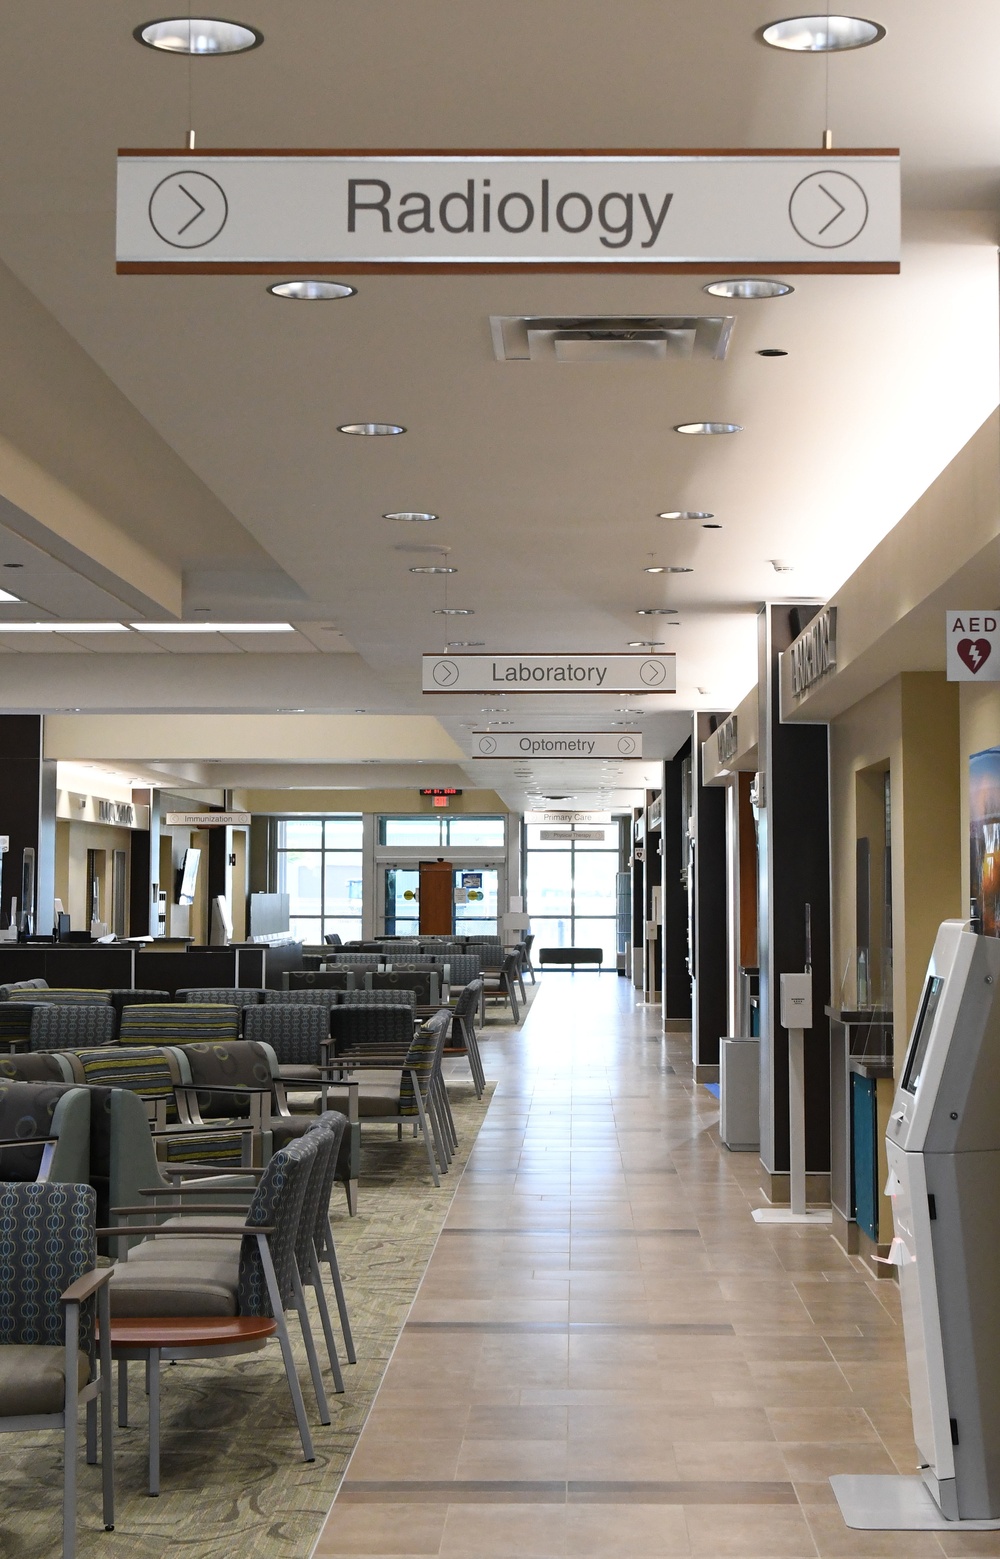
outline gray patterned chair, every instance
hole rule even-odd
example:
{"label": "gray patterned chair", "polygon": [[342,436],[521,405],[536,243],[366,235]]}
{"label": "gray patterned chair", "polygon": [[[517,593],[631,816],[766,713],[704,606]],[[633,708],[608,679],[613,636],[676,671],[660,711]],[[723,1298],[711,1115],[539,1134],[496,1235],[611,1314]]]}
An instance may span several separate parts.
{"label": "gray patterned chair", "polygon": [[57,1083],[72,1083],[75,1079],[69,1059],[56,1052],[22,1052],[12,1055],[0,1055],[0,1081],[14,1080],[21,1081]]}
{"label": "gray patterned chair", "polygon": [[452,1015],[451,1038],[452,1047],[463,1050],[468,1059],[477,1097],[481,1099],[485,1084],[485,1078],[476,1030],[475,1021],[480,1008],[483,982],[481,977],[464,986],[453,1009]]}
{"label": "gray patterned chair", "polygon": [[71,988],[50,988],[37,990],[29,999],[43,1001],[47,1004],[66,1005],[111,1005],[111,998],[107,989]]}
{"label": "gray patterned chair", "polygon": [[[5,1047],[10,1053],[27,1046],[30,1035],[31,1021],[37,1004],[33,1001],[15,999],[0,1001],[0,1047]],[[30,996],[31,992],[24,992],[17,995]]]}
{"label": "gray patterned chair", "polygon": [[385,990],[358,989],[340,993],[338,1006],[349,1007],[361,1007],[407,1005],[412,1009],[416,1001],[416,991],[409,987],[397,987]]}
{"label": "gray patterned chair", "polygon": [[[216,1214],[230,1215],[231,1204],[156,1206],[177,1222],[132,1224],[130,1232],[147,1236],[116,1268],[111,1288],[111,1345],[118,1359],[145,1358],[148,1364],[150,1431],[150,1493],[159,1491],[159,1410],[161,1361],[174,1358],[246,1353],[263,1349],[268,1339],[277,1333],[305,1460],[312,1461],[315,1456],[284,1313],[293,1308],[298,1314],[322,1423],[330,1421],[295,1258],[296,1247],[308,1183],[319,1144],[313,1132],[276,1153],[262,1173],[249,1206],[238,1243],[209,1220]],[[117,1207],[122,1216],[148,1215],[148,1207]],[[152,1341],[157,1319],[169,1321],[159,1342]],[[184,1317],[195,1322],[190,1339],[177,1325]],[[127,1418],[127,1392],[120,1389],[120,1409]],[[99,1232],[116,1235],[117,1228]]]}
{"label": "gray patterned chair", "polygon": [[357,1049],[363,1047],[406,1051],[413,1037],[413,1010],[409,1002],[399,1002],[364,1005],[344,1004],[331,1012],[330,1027],[335,1049],[338,1053],[341,1048]]}
{"label": "gray patterned chair", "polygon": [[[440,1186],[439,1168],[446,1173],[451,1157],[449,1127],[440,1115],[438,1085],[445,1034],[450,1024],[450,1013],[444,1011],[418,1030],[405,1047],[362,1045],[352,1048],[337,1044],[337,1064],[342,1068],[344,1083],[331,1085],[328,1096],[329,1107],[348,1113],[349,1119],[397,1125],[397,1137],[401,1142],[403,1124],[419,1129],[423,1139],[434,1186]],[[357,1096],[352,1099],[347,1085],[354,1083]]]}
{"label": "gray patterned chair", "polygon": [[115,1044],[117,1028],[117,1017],[112,1004],[52,1005],[38,1004],[33,1011],[29,1033],[29,1048],[33,1051],[48,1051],[109,1046]]}
{"label": "gray patterned chair", "polygon": [[344,990],[353,989],[356,983],[355,970],[350,967],[335,969],[323,969],[318,968],[288,971],[283,975],[283,989],[289,992],[313,988],[336,990]]}
{"label": "gray patterned chair", "polygon": [[91,1103],[87,1089],[64,1082],[26,1081],[3,1078],[0,1082],[0,1180],[48,1182],[59,1181],[86,1183],[90,1177]]}
{"label": "gray patterned chair", "polygon": [[[76,1551],[76,1497],[79,1406],[87,1405],[87,1462],[97,1461],[97,1403],[100,1399],[104,1529],[114,1530],[114,1504],[110,1335],[108,1288],[113,1268],[96,1269],[96,1196],[89,1184],[74,1182],[34,1184],[0,1183],[0,1222],[5,1232],[0,1254],[0,1433],[61,1429],[64,1437],[62,1559],[72,1559]],[[96,1342],[96,1320],[99,1313],[101,1340]],[[44,1249],[44,1262],[35,1258]]]}
{"label": "gray patterned chair", "polygon": [[179,1001],[225,1005],[234,1005],[242,1009],[258,1005],[263,998],[264,992],[259,988],[180,988],[175,995]]}
{"label": "gray patterned chair", "polygon": [[0,1002],[8,1000],[18,1000],[23,999],[19,993],[28,991],[48,989],[47,980],[37,978],[0,984]]}
{"label": "gray patterned chair", "polygon": [[307,989],[291,990],[266,990],[264,994],[264,1006],[285,1006],[292,1005],[317,1007],[328,1011],[337,1004],[343,992],[335,988],[312,987]]}
{"label": "gray patterned chair", "polygon": [[427,1006],[437,1005],[440,1000],[441,990],[439,970],[435,968],[419,969],[409,972],[402,968],[395,968],[387,972],[372,972],[366,976],[366,988],[374,990],[389,990],[412,989],[415,993],[416,1005]]}
{"label": "gray patterned chair", "polygon": [[327,1057],[326,1046],[330,1036],[330,1009],[323,1004],[273,1003],[246,1011],[244,1019],[244,1039],[269,1044],[277,1056],[281,1078],[287,1083],[321,1083]]}

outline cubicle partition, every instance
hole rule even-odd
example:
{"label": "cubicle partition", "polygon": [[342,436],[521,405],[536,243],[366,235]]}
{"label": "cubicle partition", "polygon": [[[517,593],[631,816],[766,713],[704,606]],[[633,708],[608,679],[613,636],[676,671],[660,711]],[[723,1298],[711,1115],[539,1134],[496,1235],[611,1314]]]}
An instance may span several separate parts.
{"label": "cubicle partition", "polygon": [[253,944],[194,950],[163,950],[154,944],[73,946],[16,944],[0,945],[0,984],[42,977],[50,986],[95,989],[143,989],[166,990],[173,994],[179,989],[194,987],[264,987],[281,990],[285,972],[303,968],[301,942]]}

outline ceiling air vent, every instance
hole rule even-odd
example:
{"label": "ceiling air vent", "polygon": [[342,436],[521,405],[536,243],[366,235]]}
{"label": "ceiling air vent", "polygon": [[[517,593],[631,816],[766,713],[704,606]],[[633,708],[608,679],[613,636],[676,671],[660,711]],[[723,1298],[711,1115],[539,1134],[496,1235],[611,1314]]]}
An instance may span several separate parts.
{"label": "ceiling air vent", "polygon": [[727,357],[735,316],[698,316],[596,315],[543,317],[493,316],[490,321],[495,354],[498,361],[551,361],[581,363],[647,362],[703,356],[721,360]]}

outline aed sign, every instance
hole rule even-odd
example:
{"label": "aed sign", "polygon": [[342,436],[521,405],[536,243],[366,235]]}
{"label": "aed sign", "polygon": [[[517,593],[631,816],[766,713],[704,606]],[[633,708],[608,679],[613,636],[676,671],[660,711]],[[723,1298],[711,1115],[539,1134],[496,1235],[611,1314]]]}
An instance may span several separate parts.
{"label": "aed sign", "polygon": [[900,250],[900,169],[896,151],[698,153],[659,151],[573,153],[457,152],[402,154],[373,151],[165,152],[124,150],[118,154],[117,257],[119,271],[267,271],[293,264],[334,271],[457,268],[483,270],[597,267],[609,270],[715,269],[721,264],[812,271],[898,271]]}
{"label": "aed sign", "polygon": [[443,655],[425,654],[422,658],[422,692],[427,693],[593,693],[676,692],[675,656],[671,653],[654,655],[611,653],[607,654],[507,655],[491,654]]}
{"label": "aed sign", "polygon": [[473,733],[473,758],[484,759],[562,758],[578,759],[601,758],[640,758],[643,754],[641,733],[601,732],[507,732],[481,731]]}
{"label": "aed sign", "polygon": [[969,609],[962,611],[947,611],[946,619],[947,680],[952,681],[1000,681],[1000,610]]}

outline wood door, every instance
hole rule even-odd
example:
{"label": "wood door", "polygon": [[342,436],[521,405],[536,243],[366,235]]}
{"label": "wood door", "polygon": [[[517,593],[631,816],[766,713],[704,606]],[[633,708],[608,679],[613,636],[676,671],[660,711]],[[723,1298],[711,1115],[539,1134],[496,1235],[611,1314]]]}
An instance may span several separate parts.
{"label": "wood door", "polygon": [[441,860],[419,863],[419,931],[421,935],[451,935],[453,927],[453,869],[451,863]]}

